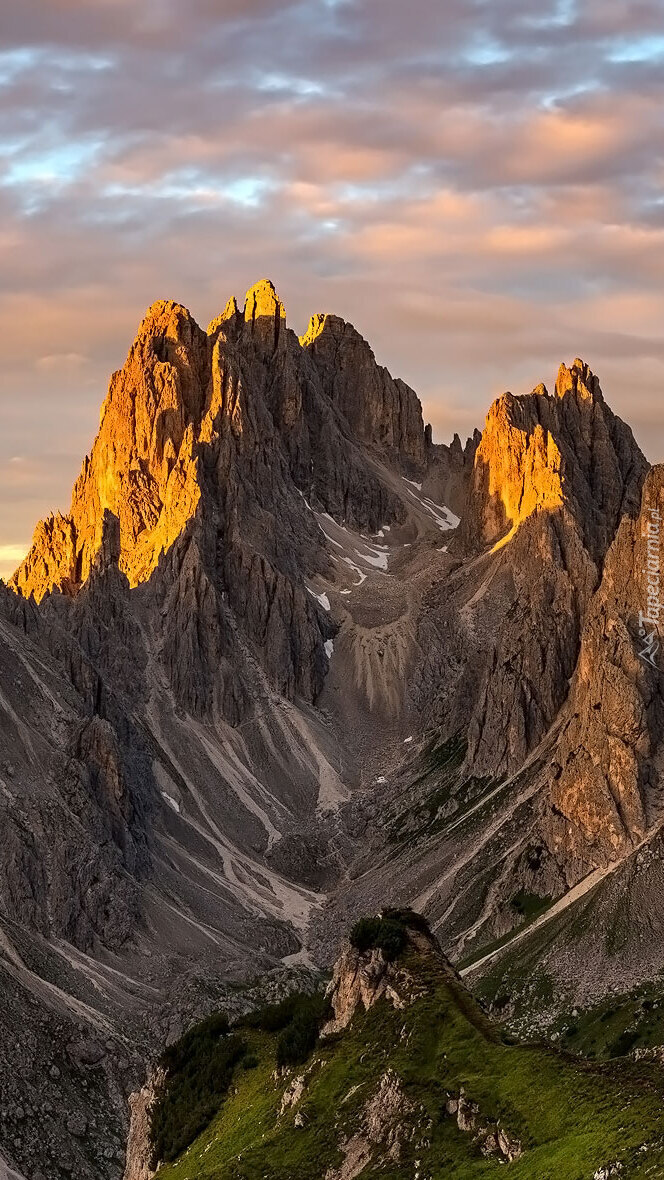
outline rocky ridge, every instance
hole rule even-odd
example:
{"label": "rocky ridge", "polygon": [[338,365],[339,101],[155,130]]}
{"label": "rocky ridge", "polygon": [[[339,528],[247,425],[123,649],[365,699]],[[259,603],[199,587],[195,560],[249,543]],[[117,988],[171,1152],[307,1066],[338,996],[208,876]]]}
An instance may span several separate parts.
{"label": "rocky ridge", "polygon": [[[194,1172],[202,1180],[228,1180],[235,1175],[269,1175],[276,1180],[348,1180],[381,1172],[430,1180],[443,1175],[488,1175],[498,1164],[511,1166],[527,1180],[556,1175],[573,1175],[581,1160],[585,1175],[620,1174],[631,1180],[655,1174],[662,1158],[662,1118],[656,1076],[617,1061],[610,1070],[539,1045],[525,1046],[503,1036],[462,984],[419,915],[392,912],[355,927],[336,967],[330,991],[335,1011],[349,1016],[342,1029],[326,1030],[299,1061],[280,1066],[279,1041],[261,1024],[261,1034],[243,1028],[252,1069],[239,1068],[213,1119],[177,1158],[158,1167],[157,1180],[182,1180]],[[374,981],[382,957],[384,972],[400,988],[399,1005],[370,985],[367,1008],[359,997],[352,1013],[349,1005],[359,971]],[[180,1089],[181,1075],[177,1066],[165,1081],[172,1101]],[[386,936],[400,928],[404,939],[399,953]]]}

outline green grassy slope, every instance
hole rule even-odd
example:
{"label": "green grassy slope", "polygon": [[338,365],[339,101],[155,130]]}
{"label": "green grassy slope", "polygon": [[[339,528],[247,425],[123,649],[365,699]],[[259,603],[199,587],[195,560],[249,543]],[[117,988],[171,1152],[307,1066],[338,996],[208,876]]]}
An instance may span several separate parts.
{"label": "green grassy slope", "polygon": [[[365,1107],[388,1068],[394,1072],[412,1109],[407,1116],[413,1138],[402,1136],[400,1160],[390,1159],[386,1144],[377,1144],[361,1176],[395,1180],[418,1175],[423,1180],[470,1180],[507,1175],[513,1180],[590,1180],[598,1168],[620,1161],[620,1180],[664,1176],[664,1075],[657,1066],[622,1059],[599,1065],[545,1048],[506,1043],[492,1027],[463,987],[451,978],[435,955],[419,955],[410,947],[401,963],[413,976],[410,1001],[402,1011],[382,999],[368,1012],[357,1012],[349,1029],[318,1045],[307,1065],[275,1077],[276,1036],[250,1029],[245,1032],[256,1066],[236,1069],[230,1091],[209,1126],[176,1163],[160,1168],[157,1180],[318,1180],[343,1160],[340,1144],[363,1128]],[[524,1146],[521,1158],[509,1164],[483,1155],[472,1134],[458,1129],[456,1118],[444,1112],[448,1095],[457,1095],[462,1087],[487,1121],[497,1121]],[[306,1089],[299,1103],[279,1117],[282,1096],[291,1079],[307,1070]]]}

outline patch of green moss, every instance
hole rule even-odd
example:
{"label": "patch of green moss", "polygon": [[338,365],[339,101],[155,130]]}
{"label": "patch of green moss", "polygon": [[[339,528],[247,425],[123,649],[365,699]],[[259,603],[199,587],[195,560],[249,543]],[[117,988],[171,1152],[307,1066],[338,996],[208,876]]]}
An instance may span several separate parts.
{"label": "patch of green moss", "polygon": [[392,843],[418,842],[423,836],[431,837],[460,822],[480,804],[491,795],[502,780],[489,777],[464,776],[459,773],[467,752],[467,740],[459,735],[442,743],[435,736],[420,754],[417,774],[404,792],[401,808],[388,826],[388,840]]}
{"label": "patch of green moss", "polygon": [[513,896],[510,903],[513,907],[526,921],[530,921],[534,919],[544,912],[552,904],[552,899],[547,896],[542,896],[522,889],[517,894]]}
{"label": "patch of green moss", "polygon": [[592,1059],[603,1060],[624,1056],[636,1049],[646,1049],[664,1044],[664,991],[660,985],[650,984],[620,996],[614,995],[589,1008],[574,1011],[558,1020],[555,1027],[560,1037],[560,1043],[566,1050]]}

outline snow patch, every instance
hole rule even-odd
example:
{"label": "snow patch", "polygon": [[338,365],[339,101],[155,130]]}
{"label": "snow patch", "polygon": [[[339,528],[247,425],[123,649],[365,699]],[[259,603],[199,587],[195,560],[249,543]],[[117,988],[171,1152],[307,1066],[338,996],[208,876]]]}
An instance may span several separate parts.
{"label": "snow patch", "polygon": [[354,572],[358,574],[359,580],[354,584],[357,586],[361,585],[366,579],[367,575],[362,571],[358,565],[353,562],[350,558],[345,557],[343,560]]}
{"label": "snow patch", "polygon": [[325,653],[330,660],[334,651],[334,644],[332,639],[325,641],[324,645]]}
{"label": "snow patch", "polygon": [[[450,509],[443,505],[436,504],[431,498],[415,496],[414,492],[410,492],[411,496],[418,501],[422,508],[430,514],[441,531],[445,532],[457,528],[460,522],[460,518],[453,513]],[[420,491],[422,484],[417,484],[413,481],[405,480],[405,482]]]}
{"label": "snow patch", "polygon": [[176,814],[181,814],[181,807],[178,801],[172,796],[166,792],[162,790],[161,792],[162,796]]}
{"label": "snow patch", "polygon": [[379,784],[385,784],[387,781],[387,779],[383,774],[376,779],[376,783]]}
{"label": "snow patch", "polygon": [[331,608],[329,599],[327,594],[323,592],[320,594],[317,593],[309,587],[307,589],[311,596],[315,598],[326,612],[330,612]]}
{"label": "snow patch", "polygon": [[355,551],[359,559],[378,569],[387,570],[388,566],[388,552],[381,551],[384,547],[371,547],[372,552],[362,553]]}
{"label": "snow patch", "polygon": [[328,541],[334,545],[339,549],[343,549],[343,545],[327,533],[326,530],[320,526],[323,534]]}
{"label": "snow patch", "polygon": [[413,736],[410,736],[405,739],[403,744],[408,744],[413,742]]}
{"label": "snow patch", "polygon": [[452,511],[445,506],[438,505],[428,498],[423,498],[422,503],[423,507],[431,514],[441,531],[447,531],[458,527],[460,520]]}
{"label": "snow patch", "polygon": [[405,482],[415,488],[420,492],[422,488],[422,484],[415,481],[409,480],[404,477],[402,477]]}

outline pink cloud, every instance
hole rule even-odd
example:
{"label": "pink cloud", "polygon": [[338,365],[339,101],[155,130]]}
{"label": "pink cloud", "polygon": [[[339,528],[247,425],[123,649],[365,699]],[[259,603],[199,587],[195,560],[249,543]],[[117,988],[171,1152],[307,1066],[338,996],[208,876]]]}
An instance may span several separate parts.
{"label": "pink cloud", "polygon": [[[664,429],[659,422],[663,369],[661,276],[664,262],[662,78],[658,62],[619,62],[618,48],[659,31],[661,4],[588,1],[564,22],[548,7],[503,0],[484,6],[429,0],[359,0],[334,7],[320,0],[285,6],[274,1],[195,0],[186,9],[166,0],[131,5],[125,0],[24,0],[4,12],[0,61],[9,78],[0,90],[0,369],[0,546],[27,543],[36,517],[68,499],[70,486],[96,426],[109,375],[122,362],[145,307],[159,296],[186,302],[202,324],[262,274],[271,274],[285,299],[291,324],[301,332],[313,310],[334,310],[356,323],[382,360],[419,390],[440,438],[482,422],[490,398],[508,386],[518,391],[552,379],[559,361],[581,354],[598,370],[614,407],[634,423],[652,458],[664,455]],[[32,459],[27,481],[9,466],[17,455]],[[56,182],[46,185],[34,178],[50,170]]]}

